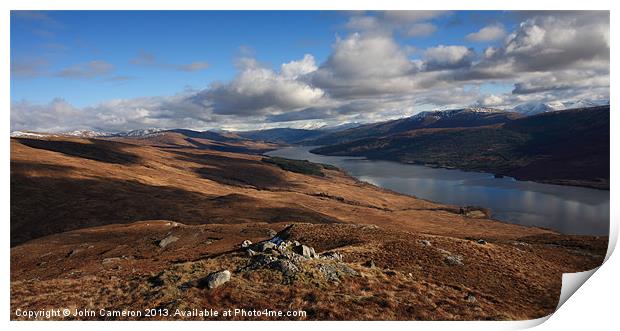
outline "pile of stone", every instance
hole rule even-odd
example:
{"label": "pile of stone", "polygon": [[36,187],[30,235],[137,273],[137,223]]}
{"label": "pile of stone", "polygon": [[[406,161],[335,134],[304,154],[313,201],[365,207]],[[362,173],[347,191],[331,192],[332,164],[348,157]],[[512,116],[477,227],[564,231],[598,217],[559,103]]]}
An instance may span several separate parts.
{"label": "pile of stone", "polygon": [[[305,268],[314,268],[327,279],[331,281],[339,281],[339,276],[344,275],[352,275],[357,274],[355,271],[342,262],[344,256],[340,253],[331,251],[322,254],[318,254],[313,247],[301,243],[295,240],[288,240],[290,231],[292,227],[289,226],[269,240],[253,243],[249,240],[245,240],[240,244],[240,248],[245,252],[250,259],[247,265],[237,270],[240,272],[248,272],[264,268],[278,271],[290,281]],[[313,260],[318,262],[311,265],[304,263]]]}

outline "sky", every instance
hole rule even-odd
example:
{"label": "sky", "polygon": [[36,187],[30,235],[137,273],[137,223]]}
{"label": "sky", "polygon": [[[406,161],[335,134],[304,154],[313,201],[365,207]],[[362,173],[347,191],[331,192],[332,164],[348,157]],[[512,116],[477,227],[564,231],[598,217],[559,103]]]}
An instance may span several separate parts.
{"label": "sky", "polygon": [[146,128],[173,128],[243,130],[282,127],[310,128],[354,122],[373,122],[409,116],[425,110],[461,108],[473,106],[509,109],[521,105],[609,99],[609,12],[397,11],[377,12],[349,11],[11,11],[11,129],[50,132],[89,130],[115,132]]}

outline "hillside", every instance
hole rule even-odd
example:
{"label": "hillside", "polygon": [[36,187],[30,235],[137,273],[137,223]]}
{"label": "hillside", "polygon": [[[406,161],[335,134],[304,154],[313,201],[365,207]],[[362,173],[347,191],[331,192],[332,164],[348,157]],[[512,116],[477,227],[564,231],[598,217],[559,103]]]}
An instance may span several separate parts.
{"label": "hillside", "polygon": [[493,125],[451,128],[416,129],[396,134],[389,134],[376,138],[360,139],[344,143],[325,146],[312,150],[313,154],[363,156],[373,159],[378,159],[487,172],[514,177],[518,179],[560,184],[574,185],[609,189],[609,156],[610,150],[609,131],[609,106],[604,106],[545,113],[511,120]]}
{"label": "hillside", "polygon": [[[270,145],[248,141],[218,142],[217,149],[207,146],[215,141],[174,132],[146,137],[85,138],[65,137],[11,138],[11,319],[24,319],[14,313],[16,308],[34,310],[52,307],[99,309],[136,309],[153,308],[184,311],[204,307],[219,309],[234,307],[249,309],[305,310],[306,317],[289,319],[525,319],[545,316],[555,309],[560,291],[561,273],[585,270],[601,265],[608,237],[574,236],[562,235],[549,230],[519,226],[488,219],[482,209],[438,204],[385,190],[356,180],[334,167],[255,155]],[[211,275],[226,268],[231,280],[215,288],[211,288]],[[66,319],[149,319],[144,317],[80,316]],[[161,316],[157,319],[205,319],[199,316]],[[317,253],[303,256],[297,248],[312,246]],[[245,148],[245,153],[222,151],[222,148]],[[244,249],[239,246],[245,239],[255,242]],[[262,317],[236,317],[236,319],[266,319]],[[271,239],[277,246],[262,241]]]}
{"label": "hillside", "polygon": [[446,128],[475,127],[509,122],[522,116],[520,114],[485,108],[466,108],[462,109],[439,111],[426,111],[410,117],[384,122],[368,124],[322,136],[316,139],[308,140],[302,142],[306,145],[330,145],[349,142],[360,139],[371,138],[377,138],[389,135],[402,133],[418,129],[429,128]]}

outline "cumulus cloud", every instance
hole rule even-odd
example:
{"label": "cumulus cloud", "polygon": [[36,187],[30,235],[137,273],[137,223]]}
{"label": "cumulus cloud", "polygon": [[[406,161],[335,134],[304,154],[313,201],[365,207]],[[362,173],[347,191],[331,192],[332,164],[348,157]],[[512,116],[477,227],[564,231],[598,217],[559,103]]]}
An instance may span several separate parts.
{"label": "cumulus cloud", "polygon": [[[11,124],[13,129],[45,130],[95,128],[113,131],[149,127],[227,128],[250,129],[282,125],[306,125],[310,123],[341,123],[346,121],[367,122],[411,115],[421,110],[477,105],[509,109],[521,103],[609,98],[609,12],[528,13],[520,15],[522,22],[511,32],[498,25],[490,25],[463,38],[473,42],[482,41],[494,43],[479,53],[467,45],[437,45],[421,48],[411,39],[401,38],[414,29],[413,36],[422,36],[436,26],[427,20],[447,13],[409,12],[379,12],[370,14],[354,14],[344,26],[352,31],[343,37],[337,37],[327,58],[321,64],[310,54],[274,67],[261,64],[244,52],[238,62],[238,73],[232,80],[213,83],[204,90],[183,92],[175,96],[114,100],[90,107],[76,108],[60,99],[44,105],[16,102],[11,107]],[[86,78],[106,72],[106,65],[88,63],[64,69],[66,76]],[[151,54],[142,52],[131,62],[136,65],[155,66],[163,65]],[[514,87],[488,94],[479,87],[484,84]],[[187,71],[205,69],[209,64],[197,62],[187,64]],[[31,69],[12,65],[12,69],[27,76]]]}
{"label": "cumulus cloud", "polygon": [[363,95],[372,95],[390,93],[400,93],[412,88],[414,83],[411,79],[410,74],[415,71],[417,67],[415,63],[408,59],[407,54],[391,37],[383,35],[353,33],[345,39],[338,39],[333,46],[333,50],[328,59],[314,72],[309,75],[310,81],[316,86],[328,91],[332,97],[353,97]]}
{"label": "cumulus cloud", "polygon": [[465,38],[466,40],[476,42],[481,42],[494,41],[502,38],[506,35],[506,31],[504,29],[503,25],[499,24],[492,24],[487,26],[486,26],[476,32],[468,34]]}
{"label": "cumulus cloud", "polygon": [[80,129],[93,129],[105,131],[121,131],[151,127],[174,128],[182,127],[193,128],[198,128],[206,126],[215,121],[209,106],[192,97],[195,92],[186,92],[174,96],[111,100],[94,106],[79,108],[74,106],[62,99],[58,98],[47,104],[33,104],[25,101],[15,102],[11,105],[11,130],[27,130],[59,132]]}
{"label": "cumulus cloud", "polygon": [[470,49],[464,46],[450,45],[451,46],[440,45],[435,47],[429,48],[424,52],[427,68],[430,70],[457,68],[470,65],[472,59],[475,53]]}
{"label": "cumulus cloud", "polygon": [[260,65],[255,59],[245,58],[240,60],[240,72],[231,82],[221,82],[213,84],[198,96],[212,103],[214,112],[218,114],[251,116],[252,115],[263,115],[300,109],[320,102],[325,93],[319,88],[314,87],[297,78],[307,72],[315,69],[314,58],[307,54],[302,60],[283,64],[279,72],[273,70]]}

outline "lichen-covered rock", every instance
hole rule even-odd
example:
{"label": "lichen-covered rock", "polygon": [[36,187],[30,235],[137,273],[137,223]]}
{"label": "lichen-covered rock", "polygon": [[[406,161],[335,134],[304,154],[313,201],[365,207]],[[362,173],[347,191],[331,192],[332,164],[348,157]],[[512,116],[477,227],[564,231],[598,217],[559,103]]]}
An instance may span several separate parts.
{"label": "lichen-covered rock", "polygon": [[284,276],[289,277],[293,277],[300,271],[298,267],[291,261],[287,259],[280,259],[270,263],[269,266],[272,269],[280,271]]}
{"label": "lichen-covered rock", "polygon": [[178,241],[179,239],[178,237],[171,235],[170,235],[162,239],[158,242],[158,246],[161,248],[164,248],[174,242]]}
{"label": "lichen-covered rock", "polygon": [[216,272],[210,274],[206,277],[205,277],[201,283],[206,287],[210,289],[213,289],[218,287],[224,284],[229,281],[230,281],[231,277],[231,272],[227,270],[224,270]]}
{"label": "lichen-covered rock", "polygon": [[322,258],[330,260],[342,261],[343,257],[343,255],[337,252],[329,251],[331,252],[326,252],[320,255]]}
{"label": "lichen-covered rock", "polygon": [[463,265],[462,258],[461,256],[455,255],[447,255],[446,257],[445,255],[444,261],[447,265],[454,266],[461,266]]}
{"label": "lichen-covered rock", "polygon": [[315,252],[314,248],[304,245],[300,245],[298,246],[294,246],[293,249],[294,252],[306,258],[313,258],[317,256],[316,252]]}
{"label": "lichen-covered rock", "polygon": [[276,244],[275,244],[272,242],[267,241],[265,242],[261,242],[257,244],[256,245],[255,247],[257,251],[262,252],[267,252],[276,248]]}

